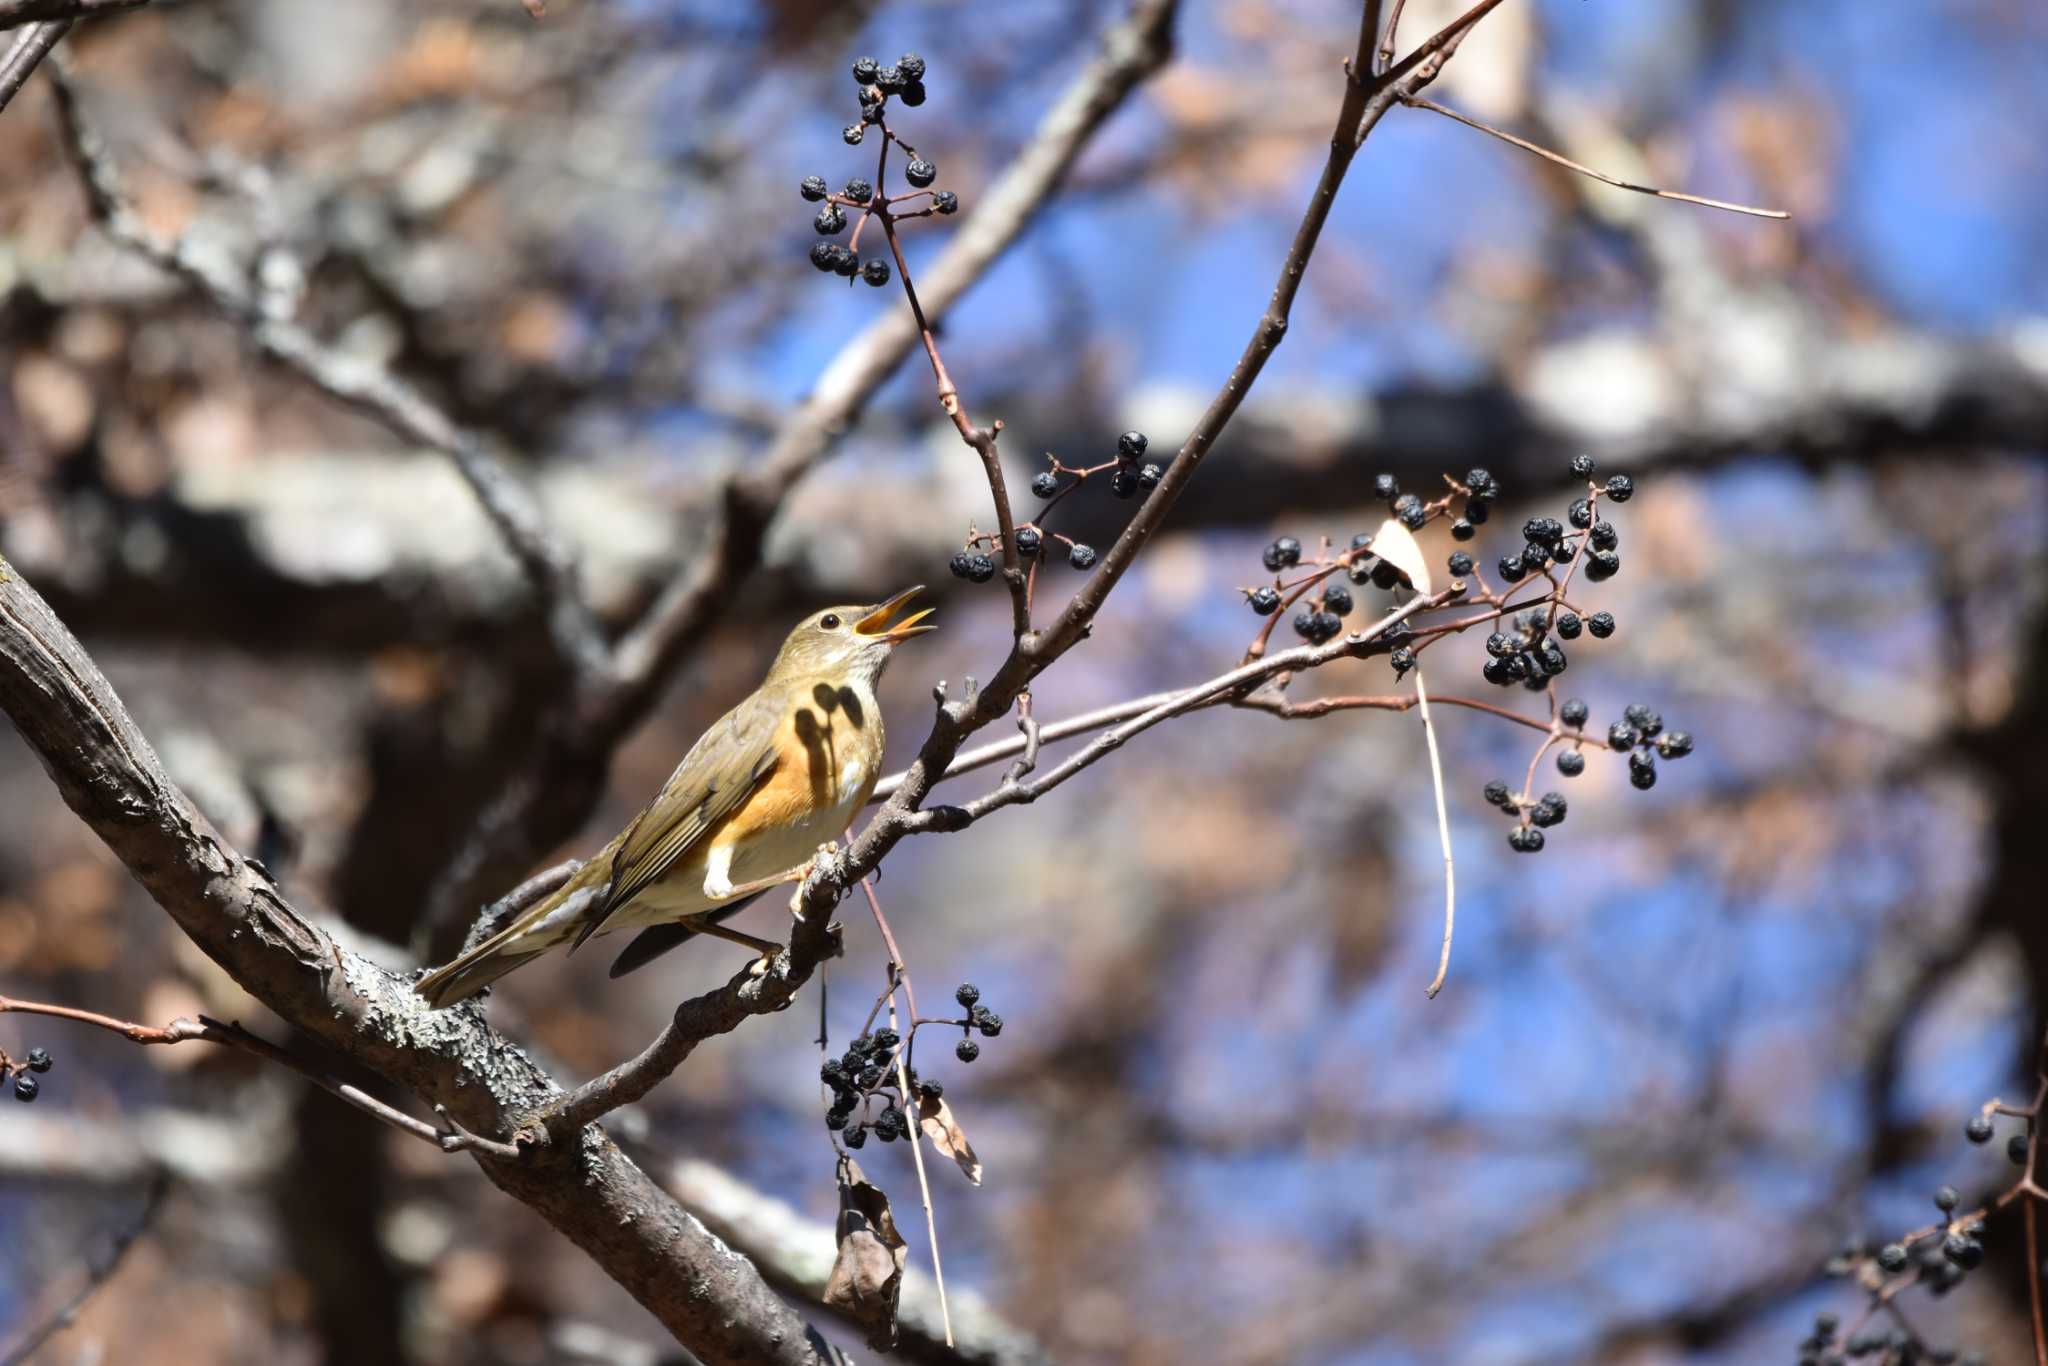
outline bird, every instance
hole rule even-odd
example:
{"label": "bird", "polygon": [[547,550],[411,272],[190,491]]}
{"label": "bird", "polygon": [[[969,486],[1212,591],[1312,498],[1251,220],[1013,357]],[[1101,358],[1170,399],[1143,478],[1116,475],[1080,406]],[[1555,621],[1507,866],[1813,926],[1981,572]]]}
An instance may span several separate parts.
{"label": "bird", "polygon": [[593,935],[641,931],[611,969],[616,978],[700,933],[728,939],[766,954],[781,946],[728,928],[720,923],[755,896],[806,875],[816,853],[843,832],[868,799],[880,774],[886,737],[874,688],[899,644],[937,628],[925,622],[930,607],[897,618],[922,584],[876,604],[832,607],[810,614],[788,634],[761,686],[709,728],[688,751],[651,804],[559,888],[522,912],[509,925],[416,982],[414,990],[435,1010],[460,1003],[507,973],[564,943],[576,948]]}

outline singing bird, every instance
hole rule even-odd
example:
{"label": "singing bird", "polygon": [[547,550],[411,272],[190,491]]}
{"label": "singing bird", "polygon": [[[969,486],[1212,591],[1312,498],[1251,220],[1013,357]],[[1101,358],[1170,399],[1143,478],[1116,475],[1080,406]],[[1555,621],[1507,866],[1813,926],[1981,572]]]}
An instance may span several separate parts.
{"label": "singing bird", "polygon": [[880,774],[885,732],[873,689],[898,644],[936,628],[922,622],[929,608],[896,618],[921,585],[874,605],[832,607],[805,618],[787,637],[762,685],[709,729],[690,749],[650,806],[560,888],[522,913],[506,928],[420,980],[414,988],[436,1009],[462,1001],[505,974],[554,947],[625,929],[642,931],[611,969],[615,978],[701,932],[770,952],[780,946],[719,924],[755,894],[803,876],[818,848],[840,835],[867,800]]}

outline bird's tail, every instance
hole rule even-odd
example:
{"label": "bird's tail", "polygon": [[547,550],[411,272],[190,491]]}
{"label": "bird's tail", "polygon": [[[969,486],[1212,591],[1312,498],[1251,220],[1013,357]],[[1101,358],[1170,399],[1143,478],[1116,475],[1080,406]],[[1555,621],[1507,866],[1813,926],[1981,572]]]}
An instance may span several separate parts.
{"label": "bird's tail", "polygon": [[413,987],[436,1010],[464,1001],[506,974],[568,940],[577,932],[575,917],[557,913],[566,894],[577,890],[573,884],[525,913],[512,924],[419,980]]}

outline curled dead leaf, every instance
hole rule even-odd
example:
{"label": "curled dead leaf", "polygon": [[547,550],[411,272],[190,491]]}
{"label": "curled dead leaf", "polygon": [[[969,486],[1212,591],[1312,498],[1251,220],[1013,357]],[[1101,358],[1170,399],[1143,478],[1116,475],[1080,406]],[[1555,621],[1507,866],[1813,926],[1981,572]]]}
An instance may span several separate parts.
{"label": "curled dead leaf", "polygon": [[937,1151],[952,1158],[972,1184],[979,1185],[981,1181],[982,1165],[952,1111],[943,1097],[933,1100],[918,1097],[917,1105],[921,1129],[927,1139]]}
{"label": "curled dead leaf", "polygon": [[1408,528],[1397,519],[1388,518],[1374,534],[1371,548],[1374,554],[1403,573],[1418,592],[1426,594],[1432,591],[1431,578],[1423,551]]}
{"label": "curled dead leaf", "polygon": [[879,1351],[890,1349],[896,1341],[898,1305],[906,1256],[906,1244],[896,1229],[886,1193],[866,1180],[856,1162],[842,1156],[839,1172],[840,1213],[837,1224],[838,1253],[826,1286],[824,1302],[864,1327],[869,1347]]}

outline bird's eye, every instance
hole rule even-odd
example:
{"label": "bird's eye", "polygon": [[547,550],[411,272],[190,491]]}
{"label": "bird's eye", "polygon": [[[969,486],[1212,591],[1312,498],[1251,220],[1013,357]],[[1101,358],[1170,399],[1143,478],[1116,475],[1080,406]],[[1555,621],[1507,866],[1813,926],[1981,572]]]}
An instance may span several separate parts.
{"label": "bird's eye", "polygon": [[836,630],[841,624],[841,618],[836,613],[827,613],[820,620],[819,625],[826,630]]}

